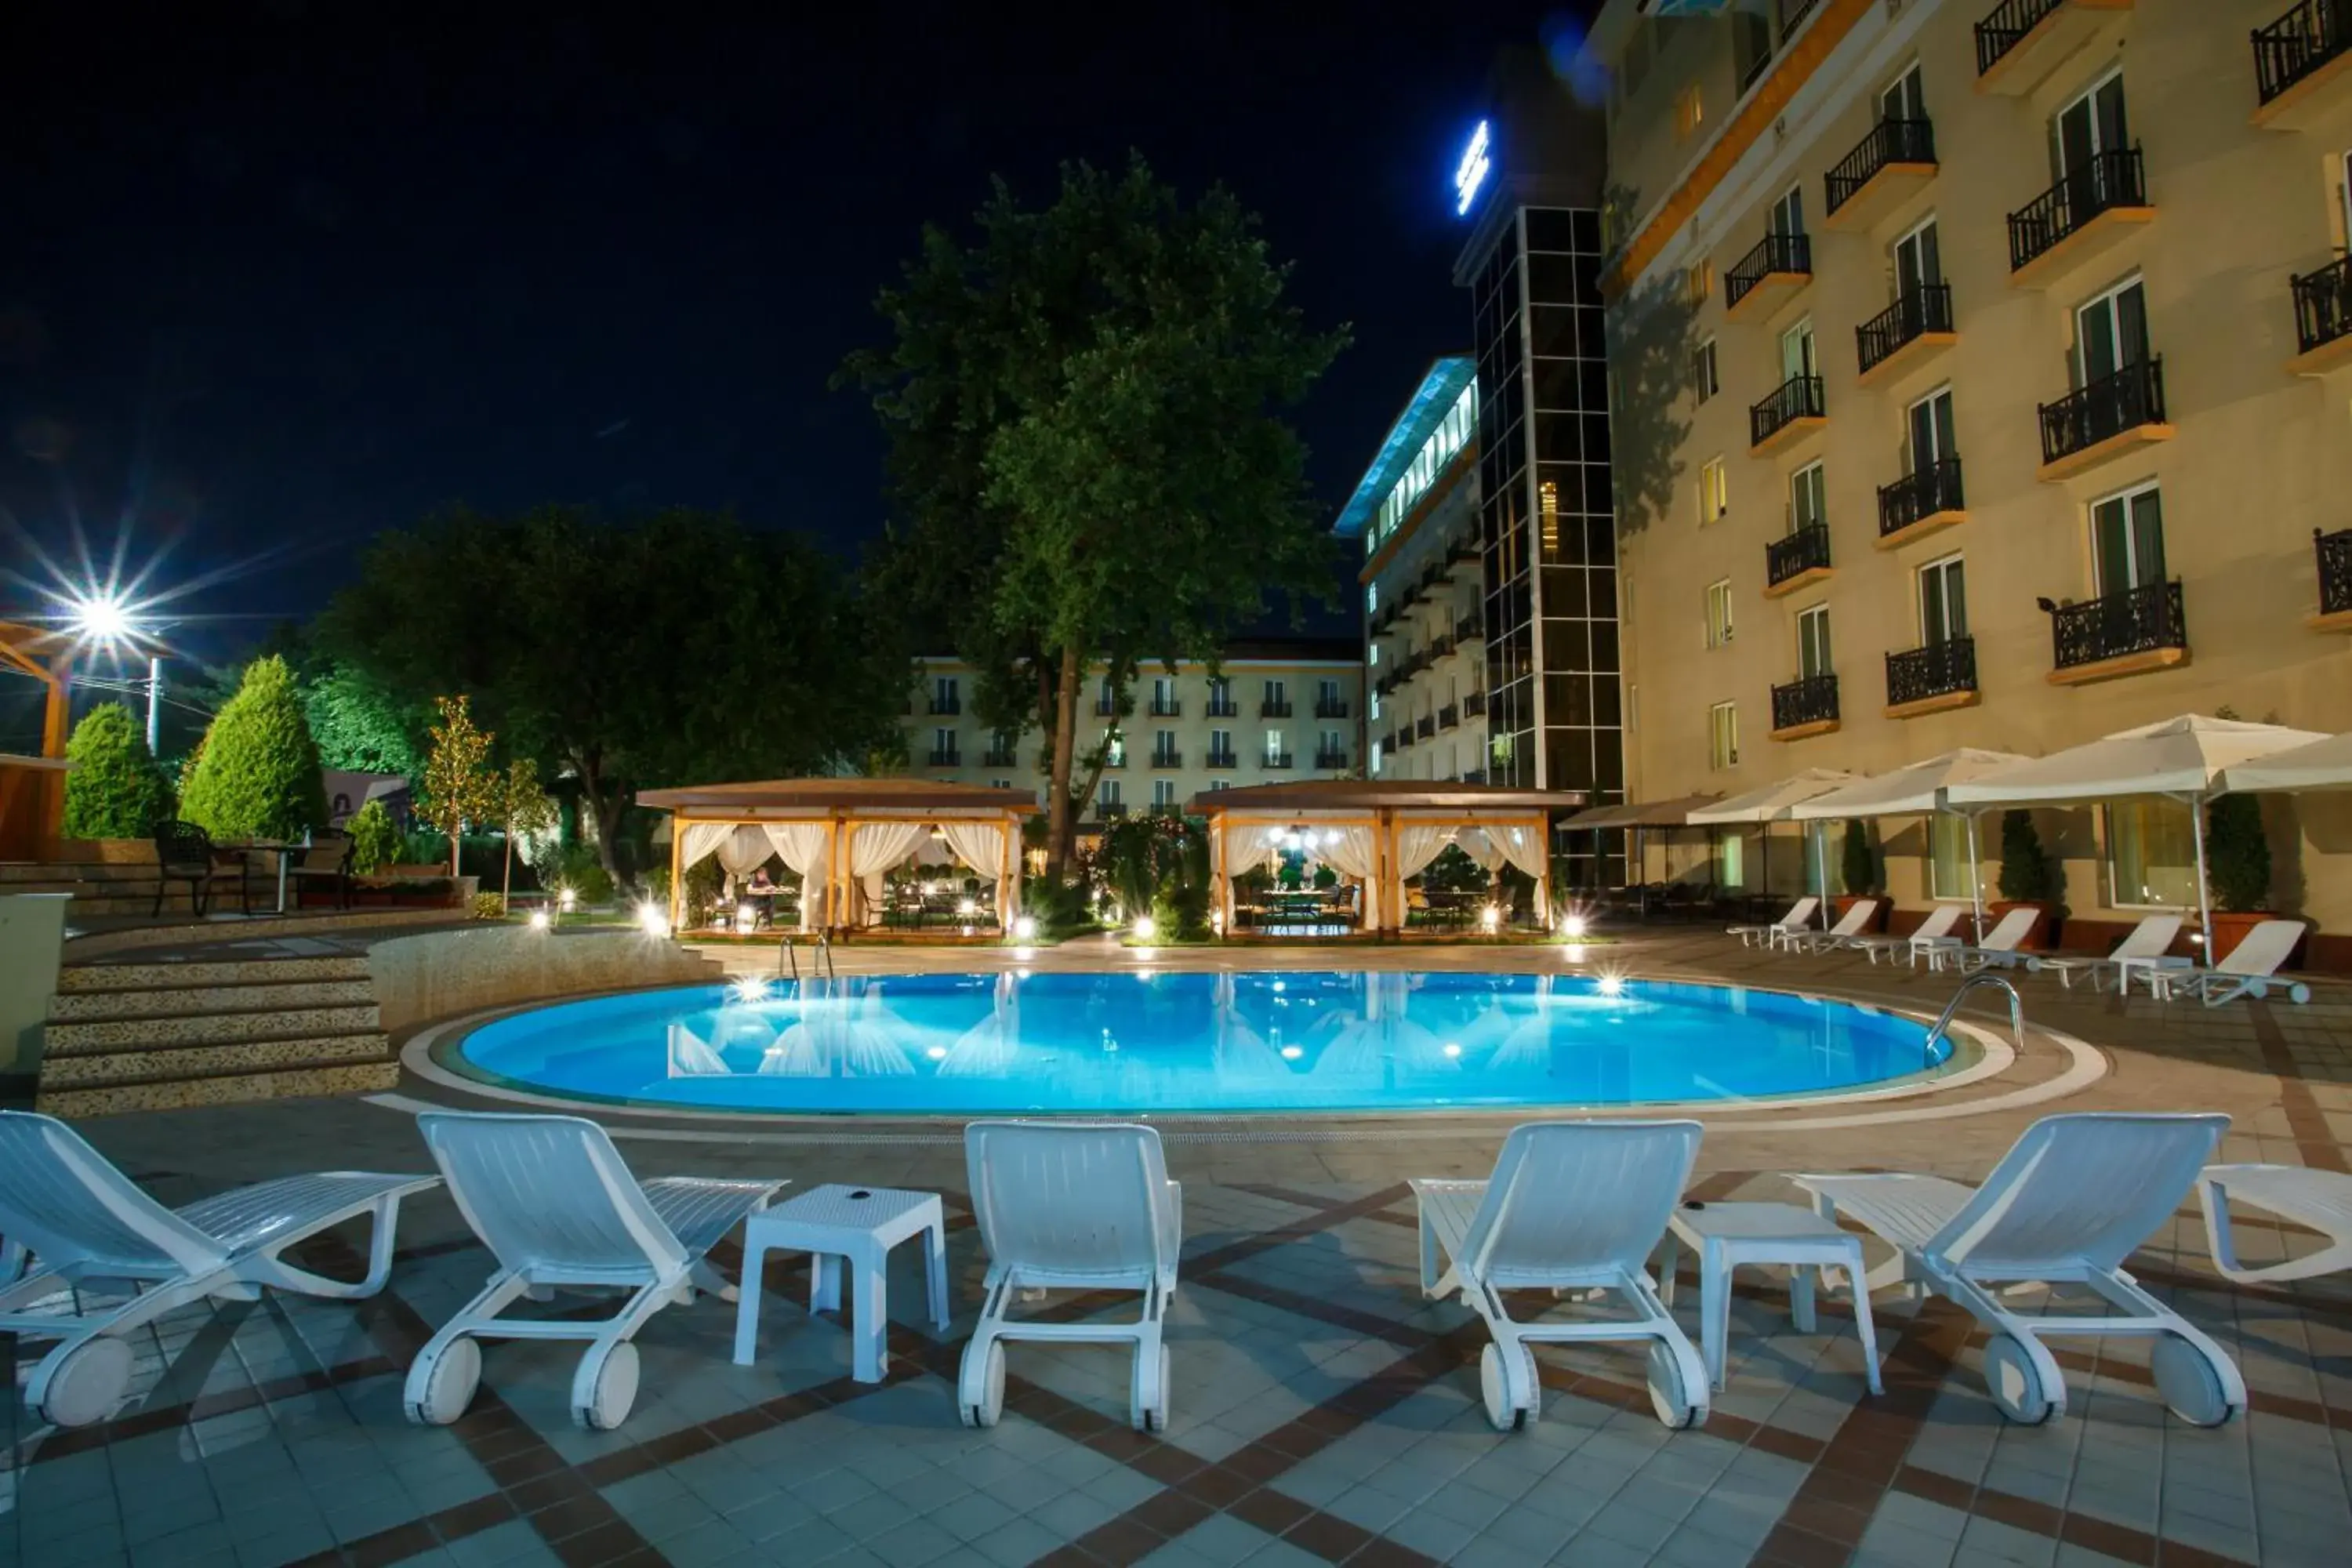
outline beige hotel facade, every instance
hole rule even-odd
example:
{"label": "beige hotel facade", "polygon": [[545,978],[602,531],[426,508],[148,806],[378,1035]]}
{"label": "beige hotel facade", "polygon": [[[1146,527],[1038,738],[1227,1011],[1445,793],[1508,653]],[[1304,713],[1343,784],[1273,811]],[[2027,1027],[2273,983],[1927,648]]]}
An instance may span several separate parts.
{"label": "beige hotel facade", "polygon": [[[1630,799],[1747,790],[1812,767],[1876,773],[1965,745],[2040,754],[2143,722],[2221,710],[2325,732],[2352,730],[2352,296],[2347,260],[2352,74],[2344,4],[2251,0],[1608,0],[1591,42],[1611,68],[1609,118],[1615,395]],[[2195,900],[2189,809],[2146,802],[2036,815],[2044,842],[2063,858],[2074,918],[2093,927]],[[2341,796],[2268,797],[2277,907],[2352,932],[2352,808]],[[1890,820],[1881,841],[1889,891],[1909,910],[1968,894],[1958,833]],[[1673,870],[1756,884],[1753,838],[1736,848],[1685,833]]]}

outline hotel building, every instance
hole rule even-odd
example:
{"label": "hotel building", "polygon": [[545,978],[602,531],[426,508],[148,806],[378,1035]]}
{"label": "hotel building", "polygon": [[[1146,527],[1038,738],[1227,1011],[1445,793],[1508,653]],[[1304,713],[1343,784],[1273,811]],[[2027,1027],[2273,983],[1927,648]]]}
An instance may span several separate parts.
{"label": "hotel building", "polygon": [[[2137,724],[2217,710],[2326,732],[2352,729],[2352,6],[2300,0],[1608,0],[1591,41],[1612,72],[1609,293],[1617,337],[1620,616],[1625,640],[1627,791],[1639,800],[1748,789],[1812,767],[1874,773],[1965,745],[2041,754]],[[2189,808],[2143,799],[2036,817],[2065,870],[2064,902],[2094,926],[2197,901]],[[2340,796],[2265,798],[2277,878],[2273,902],[2331,930],[2352,928],[2352,810]],[[1886,822],[1882,846],[1889,890],[1906,908],[1968,894],[1955,827]],[[1717,841],[1714,875],[1753,882],[1755,862]]]}

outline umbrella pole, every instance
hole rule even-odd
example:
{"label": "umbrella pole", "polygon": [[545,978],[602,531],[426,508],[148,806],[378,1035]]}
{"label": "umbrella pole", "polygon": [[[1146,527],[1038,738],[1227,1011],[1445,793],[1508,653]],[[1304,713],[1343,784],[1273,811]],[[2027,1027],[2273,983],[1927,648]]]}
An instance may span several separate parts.
{"label": "umbrella pole", "polygon": [[2201,963],[2204,968],[2213,968],[2213,935],[2210,924],[2210,910],[2206,865],[2204,796],[2192,794],[2189,798],[2192,816],[2192,833],[2195,844],[2200,927]]}
{"label": "umbrella pole", "polygon": [[1812,837],[1817,876],[1822,889],[1819,913],[1822,927],[1827,931],[1834,926],[1833,900],[1826,870],[1825,847],[1826,837],[1826,818],[1809,825]]}
{"label": "umbrella pole", "polygon": [[1984,935],[1984,925],[1978,837],[1979,812],[1963,813],[1967,824],[1974,940],[1980,942]]}

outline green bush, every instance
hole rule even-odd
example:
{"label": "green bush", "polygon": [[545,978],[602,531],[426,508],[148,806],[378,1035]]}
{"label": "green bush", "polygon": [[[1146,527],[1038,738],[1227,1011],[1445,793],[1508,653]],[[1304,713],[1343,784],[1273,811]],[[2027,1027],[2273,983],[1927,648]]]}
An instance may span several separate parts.
{"label": "green bush", "polygon": [[502,896],[496,892],[477,892],[472,899],[469,912],[471,918],[478,921],[498,921],[504,918],[505,901]]}
{"label": "green bush", "polygon": [[[611,904],[617,893],[613,880],[603,866],[593,846],[575,842],[572,845],[551,844],[533,868],[541,886],[551,895],[568,888],[575,893],[579,906]],[[689,890],[693,885],[689,872]]]}
{"label": "green bush", "polygon": [[1449,844],[1420,872],[1420,883],[1424,891],[1482,892],[1489,889],[1492,879],[1486,869],[1456,845]]}
{"label": "green bush", "polygon": [[148,836],[158,820],[170,816],[173,803],[163,774],[148,749],[142,732],[126,705],[107,701],[91,710],[74,729],[66,752],[72,767],[66,779],[62,830],[65,837],[78,839],[137,838]]}
{"label": "green bush", "polygon": [[381,799],[368,801],[349,820],[346,826],[353,841],[352,869],[356,875],[372,875],[402,859],[404,837]]}
{"label": "green bush", "polygon": [[200,757],[181,804],[181,816],[220,839],[294,839],[326,822],[320,759],[292,675],[282,658],[273,656],[256,660],[247,670],[238,692],[217,713],[205,738]]}
{"label": "green bush", "polygon": [[2043,902],[2055,900],[2056,869],[2042,846],[2030,812],[2015,808],[2002,815],[1999,890],[2003,900],[2021,902]]}
{"label": "green bush", "polygon": [[1858,896],[1869,892],[1874,884],[1874,868],[1864,824],[1857,819],[1847,819],[1844,825],[1841,872],[1845,892],[1849,895]]}
{"label": "green bush", "polygon": [[1041,875],[1029,879],[1024,887],[1023,911],[1037,921],[1039,942],[1055,942],[1098,928],[1089,903],[1090,890],[1083,880],[1056,881]]}
{"label": "green bush", "polygon": [[2214,903],[2224,911],[2242,913],[2267,908],[2272,877],[2271,851],[2263,826],[2259,800],[2251,795],[2229,795],[2213,801],[2207,808],[2205,847],[2208,878]]}

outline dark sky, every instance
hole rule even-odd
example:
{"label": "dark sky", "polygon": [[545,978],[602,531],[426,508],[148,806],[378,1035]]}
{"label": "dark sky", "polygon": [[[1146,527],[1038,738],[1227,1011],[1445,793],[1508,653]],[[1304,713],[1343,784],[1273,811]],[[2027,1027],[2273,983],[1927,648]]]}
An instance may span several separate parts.
{"label": "dark sky", "polygon": [[187,606],[220,617],[183,638],[211,645],[317,607],[368,536],[452,500],[496,510],[542,500],[730,506],[758,524],[804,528],[852,556],[879,528],[881,439],[861,398],[826,386],[845,351],[877,335],[871,302],[929,219],[961,222],[995,171],[1043,198],[1061,158],[1117,162],[1133,146],[1187,190],[1222,180],[1260,214],[1313,324],[1352,321],[1357,342],[1301,415],[1320,499],[1337,507],[1427,360],[1466,341],[1468,309],[1448,277],[1461,237],[1445,186],[1497,46],[1533,41],[1556,7],[1509,0],[1459,6],[742,6],[296,0],[118,5],[100,0],[16,0],[0,8],[0,502],[50,551],[67,548],[74,515],[102,547],[128,515],[135,561],[176,540],[163,582],[272,555]]}

